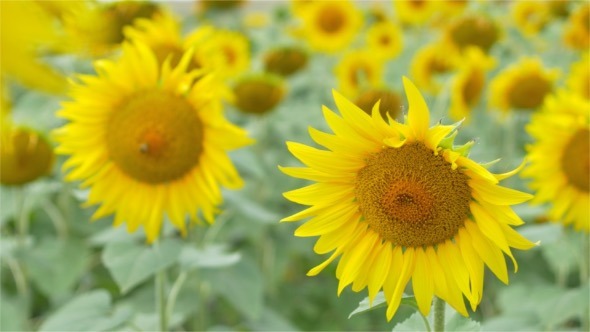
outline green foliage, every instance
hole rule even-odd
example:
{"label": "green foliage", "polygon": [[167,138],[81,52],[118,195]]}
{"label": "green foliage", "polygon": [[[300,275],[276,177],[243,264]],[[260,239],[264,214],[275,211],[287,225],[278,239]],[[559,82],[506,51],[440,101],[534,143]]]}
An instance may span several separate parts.
{"label": "green foliage", "polygon": [[104,249],[102,256],[102,261],[113,277],[119,287],[120,291],[124,294],[159,271],[168,268],[176,262],[182,249],[182,244],[180,241],[166,239],[154,246],[149,246],[132,242],[113,242],[108,244]]}

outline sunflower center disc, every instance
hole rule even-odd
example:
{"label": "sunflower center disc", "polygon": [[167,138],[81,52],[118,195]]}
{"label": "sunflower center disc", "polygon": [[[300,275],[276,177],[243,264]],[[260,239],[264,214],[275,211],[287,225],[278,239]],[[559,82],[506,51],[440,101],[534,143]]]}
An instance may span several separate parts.
{"label": "sunflower center disc", "polygon": [[398,148],[388,148],[368,158],[366,166],[358,172],[355,191],[361,212],[369,225],[385,239],[396,245],[408,247],[431,246],[452,238],[468,217],[471,194],[467,176],[456,170],[451,170],[451,164],[444,160],[442,156],[436,155],[422,143],[411,143]]}
{"label": "sunflower center disc", "polygon": [[579,129],[573,136],[570,141],[566,146],[563,153],[561,161],[562,168],[570,184],[583,191],[590,192],[590,131],[587,129]]}
{"label": "sunflower center disc", "polygon": [[160,183],[174,180],[180,178],[197,165],[202,150],[203,132],[203,126],[192,105],[185,100],[170,93],[162,91],[146,91],[140,94],[136,94],[121,104],[120,108],[112,114],[108,122],[106,131],[108,151],[112,160],[121,170],[134,179],[148,183]]}
{"label": "sunflower center disc", "polygon": [[469,76],[469,77],[462,89],[463,96],[468,106],[475,106],[480,97],[482,91],[485,84],[485,77],[484,73],[480,70],[474,70]]}
{"label": "sunflower center disc", "polygon": [[509,96],[510,105],[516,108],[525,109],[533,109],[539,107],[542,103],[546,95],[551,92],[552,88],[551,83],[542,77],[536,74],[532,74],[527,76],[522,77],[515,82],[513,88],[509,91]]}
{"label": "sunflower center disc", "polygon": [[345,16],[338,7],[326,6],[318,16],[318,24],[321,29],[322,30],[327,33],[336,33],[341,29],[345,22]]}

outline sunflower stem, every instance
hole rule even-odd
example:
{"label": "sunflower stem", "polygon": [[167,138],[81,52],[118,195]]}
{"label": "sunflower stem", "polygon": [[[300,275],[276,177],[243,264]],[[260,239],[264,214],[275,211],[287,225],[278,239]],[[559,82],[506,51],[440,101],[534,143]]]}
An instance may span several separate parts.
{"label": "sunflower stem", "polygon": [[446,303],[441,299],[437,297],[435,297],[434,302],[434,331],[437,332],[444,332],[445,322],[445,309]]}
{"label": "sunflower stem", "polygon": [[18,236],[18,245],[20,249],[24,248],[27,240],[29,226],[28,213],[26,205],[26,195],[24,186],[19,186],[16,190],[15,197],[16,195],[16,209]]}
{"label": "sunflower stem", "polygon": [[170,291],[166,305],[166,313],[168,317],[172,317],[174,309],[174,306],[178,295],[184,283],[188,276],[188,272],[181,272],[175,281]]}
{"label": "sunflower stem", "polygon": [[[162,269],[157,271],[154,278],[155,284],[155,307],[159,314],[159,330],[163,332],[167,332],[168,330],[167,300],[165,288],[166,279],[166,275],[167,269]],[[153,247],[156,252],[160,252],[160,247],[158,241],[154,241]]]}

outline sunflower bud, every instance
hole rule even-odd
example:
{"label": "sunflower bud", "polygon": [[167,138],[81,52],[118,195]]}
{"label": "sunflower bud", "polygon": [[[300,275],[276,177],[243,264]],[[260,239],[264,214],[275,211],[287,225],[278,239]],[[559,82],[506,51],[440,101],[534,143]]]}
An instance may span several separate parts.
{"label": "sunflower bud", "polygon": [[1,136],[0,159],[0,183],[4,185],[21,185],[33,181],[49,172],[53,164],[54,156],[52,148],[48,142],[38,133],[32,130],[24,128],[3,128],[3,132]]}
{"label": "sunflower bud", "polygon": [[274,73],[284,76],[289,76],[304,68],[307,64],[308,58],[307,54],[299,48],[291,47],[281,48],[275,49],[266,54],[265,61],[265,70]]}
{"label": "sunflower bud", "polygon": [[242,78],[234,87],[235,100],[235,104],[237,108],[246,113],[262,114],[270,111],[283,99],[285,92],[283,81],[279,76],[270,74],[264,74],[262,75],[253,75]]}

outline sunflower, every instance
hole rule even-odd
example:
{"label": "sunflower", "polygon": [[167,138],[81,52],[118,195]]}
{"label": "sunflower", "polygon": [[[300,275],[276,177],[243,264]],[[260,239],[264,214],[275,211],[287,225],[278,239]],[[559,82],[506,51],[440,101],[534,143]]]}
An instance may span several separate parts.
{"label": "sunflower", "polygon": [[505,69],[493,79],[490,85],[491,95],[490,102],[491,106],[498,108],[503,111],[507,112],[511,109],[535,109],[541,106],[546,96],[550,94],[553,90],[554,82],[558,75],[558,71],[554,69],[544,69],[540,59],[532,57],[525,57],[518,62]]}
{"label": "sunflower", "polygon": [[367,42],[369,49],[376,50],[376,54],[382,55],[385,59],[391,59],[396,57],[401,52],[403,45],[403,40],[401,31],[397,25],[391,22],[385,21],[376,23],[367,30]]}
{"label": "sunflower", "polygon": [[437,8],[437,1],[412,0],[394,0],[394,11],[398,19],[402,24],[414,26],[426,25],[436,12]]}
{"label": "sunflower", "polygon": [[83,6],[79,6],[65,13],[62,19],[65,31],[65,35],[61,43],[61,51],[66,52],[73,52],[85,56],[98,57],[106,55],[118,48],[125,38],[124,33],[124,28],[133,24],[136,19],[141,18],[150,18],[162,10],[155,4],[150,2],[140,1],[122,1],[105,4],[90,2],[85,2]]}
{"label": "sunflower", "polygon": [[336,274],[339,280],[338,293],[351,284],[354,292],[367,288],[371,302],[382,287],[388,304],[387,318],[391,319],[399,306],[404,289],[411,278],[415,297],[422,314],[428,315],[433,295],[443,299],[463,315],[467,316],[463,295],[468,299],[473,311],[481,301],[485,264],[506,284],[509,280],[502,252],[512,258],[517,269],[511,248],[528,250],[533,244],[513,230],[511,226],[524,223],[509,206],[529,200],[531,195],[498,185],[499,181],[514,174],[519,169],[496,176],[466,156],[469,145],[454,148],[453,142],[458,124],[430,126],[429,110],[419,91],[409,80],[404,78],[404,87],[410,104],[406,123],[386,122],[381,116],[376,105],[370,116],[335,91],[334,97],[341,116],[324,107],[324,115],[334,135],[310,128],[310,136],[327,151],[292,142],[287,142],[288,150],[308,167],[281,167],[282,171],[290,176],[318,182],[283,194],[287,199],[310,207],[281,221],[295,221],[312,217],[295,231],[296,236],[320,236],[314,248],[317,254],[333,253],[326,261],[309,271],[308,275],[315,275],[340,256]]}
{"label": "sunflower", "polygon": [[308,42],[312,48],[320,52],[333,53],[342,50],[350,44],[362,25],[362,18],[361,14],[355,7],[351,1],[316,1],[305,5],[305,11],[300,13],[303,24],[301,33]]}
{"label": "sunflower", "polygon": [[590,58],[588,53],[583,56],[581,60],[573,64],[572,64],[567,82],[568,87],[570,90],[575,92],[579,95],[589,100],[590,100]]}
{"label": "sunflower", "polygon": [[265,71],[278,74],[284,76],[289,76],[305,68],[308,62],[308,54],[303,50],[297,47],[279,47],[271,50],[264,55],[264,65]]}
{"label": "sunflower", "polygon": [[514,22],[519,30],[525,35],[532,36],[538,33],[549,23],[551,16],[550,7],[543,2],[537,1],[518,1],[512,4],[511,12]]}
{"label": "sunflower", "polygon": [[501,31],[499,25],[492,19],[484,15],[480,15],[468,14],[460,17],[454,20],[446,26],[444,33],[444,41],[460,50],[462,50],[470,46],[475,46],[480,48],[487,53],[496,43],[499,40]]}
{"label": "sunflower", "polygon": [[531,122],[526,129],[536,142],[527,147],[530,166],[523,171],[522,175],[531,179],[530,187],[537,191],[533,203],[551,203],[550,218],[554,221],[573,226],[577,230],[590,231],[589,213],[588,209],[590,202],[590,172],[588,166],[590,162],[590,102],[573,93],[562,91],[555,96],[548,97],[542,111],[534,115]]}
{"label": "sunflower", "polygon": [[394,90],[382,87],[378,87],[376,88],[368,89],[359,94],[353,103],[368,114],[371,114],[373,108],[378,101],[379,103],[379,112],[384,119],[390,117],[393,119],[397,119],[402,113],[404,103],[401,96]]}
{"label": "sunflower", "polygon": [[[189,47],[183,42],[180,31],[180,25],[178,21],[168,13],[158,13],[151,19],[147,19],[143,18],[137,19],[136,23],[132,26],[128,26],[124,28],[124,34],[127,39],[143,43],[148,46],[152,50],[161,65],[169,56],[171,59],[171,65],[176,66],[184,53]],[[191,67],[200,67],[191,61]]]}
{"label": "sunflower", "polygon": [[380,56],[376,57],[374,52],[364,50],[348,52],[340,61],[335,68],[335,73],[339,83],[340,90],[345,94],[351,96],[355,96],[363,89],[376,86],[380,84],[382,80],[383,68],[383,62],[378,59],[384,58]]}
{"label": "sunflower", "polygon": [[269,112],[277,106],[283,98],[285,94],[285,85],[281,76],[268,73],[263,74],[251,74],[244,77],[240,78],[234,87],[235,104],[238,109],[246,113],[257,114],[263,114]]}
{"label": "sunflower", "polygon": [[243,183],[225,152],[251,143],[243,131],[223,118],[218,85],[212,76],[198,77],[199,71],[186,72],[191,56],[190,52],[184,54],[178,66],[173,68],[167,62],[161,67],[152,51],[143,44],[123,43],[123,56],[117,61],[100,60],[95,65],[98,76],[83,75],[71,90],[73,100],[64,104],[58,115],[70,122],[54,132],[59,145],[55,152],[70,156],[63,166],[68,181],[83,180],[82,188],[90,188],[87,206],[100,204],[92,220],[115,213],[115,226],[125,222],[130,233],[142,225],[150,243],[159,235],[164,213],[184,235],[186,214],[198,222],[202,216],[209,223],[213,222],[218,205],[222,201],[220,186],[238,189]]}
{"label": "sunflower", "polygon": [[206,63],[211,63],[204,65],[213,69],[219,77],[228,78],[234,77],[243,73],[249,68],[250,62],[250,49],[249,40],[242,34],[236,31],[216,29],[209,37],[203,40],[203,44],[201,48],[194,39],[194,35],[187,38],[189,44],[196,46],[196,52],[198,57]]}
{"label": "sunflower", "polygon": [[13,124],[7,115],[2,115],[1,119],[0,142],[0,183],[3,185],[24,185],[50,173],[54,160],[53,148],[44,136],[35,130]]}
{"label": "sunflower", "polygon": [[586,52],[590,46],[590,4],[586,3],[577,8],[570,16],[565,28],[564,39],[566,44],[573,48],[578,49]]}
{"label": "sunflower", "polygon": [[490,70],[494,66],[495,62],[493,58],[487,56],[478,47],[472,47],[467,49],[458,69],[457,73],[453,76],[451,83],[451,102],[449,114],[455,120],[459,120],[463,118],[469,117],[472,108],[476,106],[480,99],[486,83],[486,71]]}
{"label": "sunflower", "polygon": [[455,49],[449,48],[447,44],[443,43],[436,43],[427,45],[418,50],[414,56],[410,65],[410,69],[411,75],[421,89],[433,94],[439,93],[441,86],[437,76],[450,73],[457,65],[457,60],[458,55]]}
{"label": "sunflower", "polygon": [[0,44],[1,74],[2,78],[12,79],[30,88],[37,89],[51,93],[60,94],[66,91],[67,86],[66,79],[60,74],[40,59],[43,52],[56,45],[58,38],[58,31],[54,28],[53,19],[36,2],[18,1],[0,1]]}

